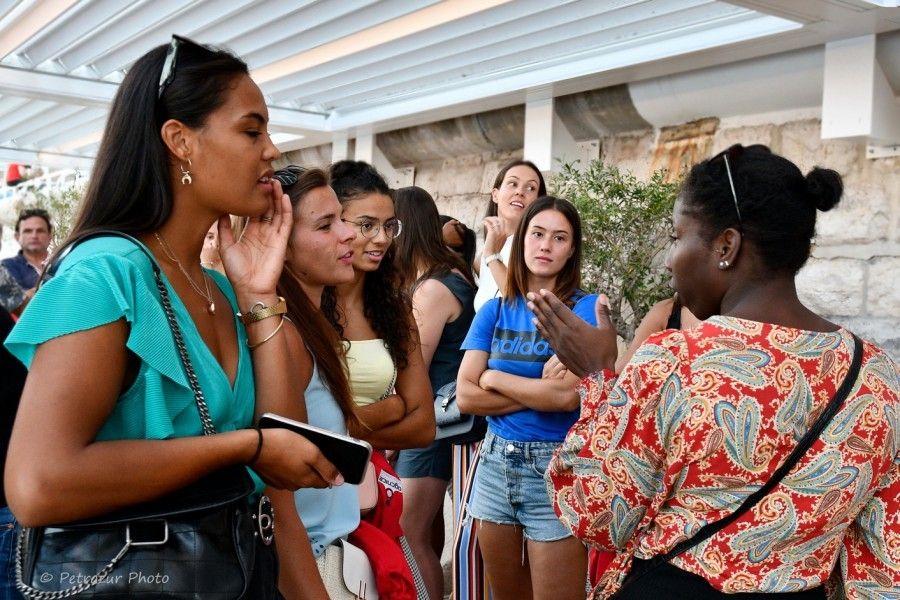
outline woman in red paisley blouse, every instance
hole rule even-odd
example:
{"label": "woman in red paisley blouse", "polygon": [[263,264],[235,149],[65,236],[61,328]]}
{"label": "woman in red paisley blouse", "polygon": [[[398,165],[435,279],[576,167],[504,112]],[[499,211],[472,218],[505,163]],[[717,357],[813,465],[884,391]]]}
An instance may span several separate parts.
{"label": "woman in red paisley blouse", "polygon": [[684,305],[704,322],[689,331],[665,331],[650,337],[616,378],[615,336],[604,300],[598,301],[598,328],[587,328],[549,293],[529,296],[541,329],[569,370],[583,376],[581,413],[548,471],[548,483],[560,518],[582,541],[617,554],[593,592],[593,598],[723,598],[823,598],[843,592],[848,599],[897,598],[900,587],[900,403],[897,365],[875,344],[863,343],[861,369],[839,411],[785,477],[741,516],[704,541],[664,561],[675,546],[694,537],[703,526],[726,517],[769,479],[815,422],[848,374],[856,344],[850,331],[815,314],[798,300],[794,277],[809,256],[817,210],[830,210],[842,196],[842,178],[834,171],[814,167],[805,177],[793,163],[761,146],[736,146],[695,166],[687,176],[673,212],[673,244],[665,262]]}

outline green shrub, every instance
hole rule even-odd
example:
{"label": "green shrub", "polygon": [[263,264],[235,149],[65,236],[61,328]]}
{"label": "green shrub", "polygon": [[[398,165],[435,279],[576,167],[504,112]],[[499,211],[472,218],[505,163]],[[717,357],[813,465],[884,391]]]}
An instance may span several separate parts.
{"label": "green shrub", "polygon": [[583,286],[585,290],[606,293],[610,300],[611,317],[619,335],[628,342],[632,339],[636,326],[654,303],[673,294],[669,275],[664,266],[664,254],[668,246],[672,211],[679,184],[667,182],[665,170],[656,171],[646,183],[610,164],[595,159],[582,171],[569,164],[551,178],[550,186],[555,195],[568,199],[578,208],[583,224],[584,237],[583,254]]}

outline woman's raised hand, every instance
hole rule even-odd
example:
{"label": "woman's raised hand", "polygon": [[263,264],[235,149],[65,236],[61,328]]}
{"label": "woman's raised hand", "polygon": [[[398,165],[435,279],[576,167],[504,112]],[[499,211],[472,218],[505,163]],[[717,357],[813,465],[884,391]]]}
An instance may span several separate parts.
{"label": "woman's raised hand", "polygon": [[616,331],[609,316],[608,298],[602,294],[598,297],[595,307],[597,326],[593,327],[576,315],[550,291],[541,289],[540,293],[529,292],[527,296],[529,309],[535,314],[534,322],[541,334],[549,341],[559,359],[569,371],[580,377],[584,377],[602,369],[614,370],[615,361],[617,356]]}
{"label": "woman's raised hand", "polygon": [[276,284],[282,270],[293,220],[292,209],[288,195],[283,193],[280,182],[272,179],[272,196],[270,206],[264,214],[250,219],[238,241],[234,240],[229,217],[225,215],[219,219],[218,228],[221,259],[229,279],[237,292],[260,296],[274,293]]}
{"label": "woman's raised hand", "polygon": [[510,233],[505,231],[503,224],[499,217],[493,216],[483,218],[482,223],[486,230],[484,246],[482,252],[483,257],[491,254],[495,254],[501,251],[506,240]]}

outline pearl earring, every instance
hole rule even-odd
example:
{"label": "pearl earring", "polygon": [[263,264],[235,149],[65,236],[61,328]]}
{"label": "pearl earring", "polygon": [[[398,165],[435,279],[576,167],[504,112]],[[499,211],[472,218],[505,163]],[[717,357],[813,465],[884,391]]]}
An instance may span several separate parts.
{"label": "pearl earring", "polygon": [[721,260],[718,264],[718,267],[723,270],[728,269],[730,265],[729,261],[725,260]]}
{"label": "pearl earring", "polygon": [[192,178],[190,168],[192,165],[191,161],[188,157],[187,161],[188,163],[188,170],[185,170],[183,163],[180,167],[182,174],[181,181],[182,185],[192,185]]}

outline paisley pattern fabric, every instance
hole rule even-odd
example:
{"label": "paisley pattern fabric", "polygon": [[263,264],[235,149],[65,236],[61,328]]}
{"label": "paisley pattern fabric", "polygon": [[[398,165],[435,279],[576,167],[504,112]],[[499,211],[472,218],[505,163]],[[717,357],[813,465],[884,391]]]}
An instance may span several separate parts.
{"label": "paisley pattern fabric", "polygon": [[[618,377],[604,370],[581,381],[582,413],[553,460],[547,474],[548,488],[561,521],[579,538],[600,549],[617,553],[591,597],[608,598],[620,588],[635,556],[644,559],[663,554],[707,524],[729,514],[773,474],[831,398],[849,370],[854,342],[849,332],[820,333],[718,316],[689,331],[666,331],[649,338]],[[673,565],[699,575],[723,592],[793,592],[824,584],[833,598],[900,599],[900,405],[897,367],[880,349],[866,342],[860,375],[846,402],[820,438],[781,483],[741,519],[672,561]]]}

